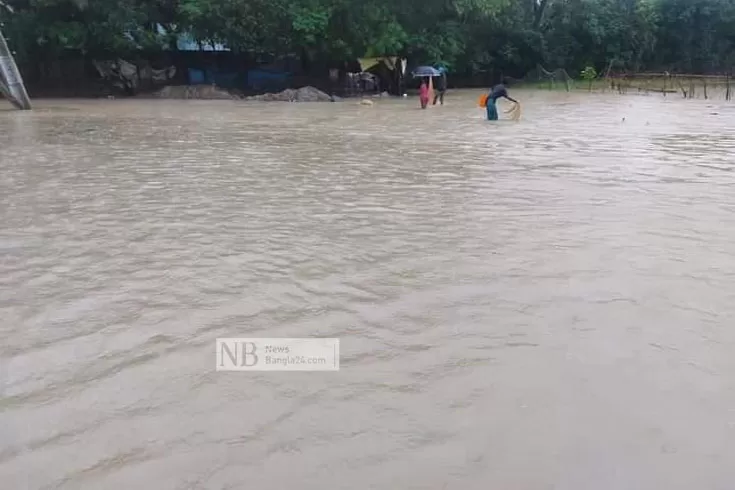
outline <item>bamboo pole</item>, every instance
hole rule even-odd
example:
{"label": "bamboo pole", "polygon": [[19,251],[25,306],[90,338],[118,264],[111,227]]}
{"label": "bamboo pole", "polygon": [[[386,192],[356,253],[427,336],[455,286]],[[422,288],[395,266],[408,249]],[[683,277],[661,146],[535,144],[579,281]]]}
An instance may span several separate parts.
{"label": "bamboo pole", "polygon": [[23,83],[22,77],[19,71],[1,30],[0,31],[0,85],[4,86],[0,92],[17,108],[21,110],[30,110],[31,106],[30,99]]}

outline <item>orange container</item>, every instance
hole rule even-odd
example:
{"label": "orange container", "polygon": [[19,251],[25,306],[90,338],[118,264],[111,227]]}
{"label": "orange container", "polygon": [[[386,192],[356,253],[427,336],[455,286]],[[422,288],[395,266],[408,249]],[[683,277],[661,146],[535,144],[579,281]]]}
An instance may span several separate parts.
{"label": "orange container", "polygon": [[488,95],[486,94],[482,95],[481,95],[478,100],[478,106],[483,108],[486,107],[487,103]]}

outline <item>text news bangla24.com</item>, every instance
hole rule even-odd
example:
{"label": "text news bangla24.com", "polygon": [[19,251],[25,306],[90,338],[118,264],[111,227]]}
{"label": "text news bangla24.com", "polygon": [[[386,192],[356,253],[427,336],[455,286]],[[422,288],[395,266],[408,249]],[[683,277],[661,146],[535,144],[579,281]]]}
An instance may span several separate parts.
{"label": "text news bangla24.com", "polygon": [[329,338],[218,338],[216,342],[216,371],[339,371],[339,339]]}

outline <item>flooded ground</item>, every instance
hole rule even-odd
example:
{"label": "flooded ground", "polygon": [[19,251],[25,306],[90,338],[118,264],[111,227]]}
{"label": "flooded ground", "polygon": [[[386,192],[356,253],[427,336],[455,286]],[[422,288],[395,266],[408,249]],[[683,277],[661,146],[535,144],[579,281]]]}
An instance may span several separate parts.
{"label": "flooded ground", "polygon": [[[524,104],[521,122],[488,123],[475,103],[479,92],[449,93],[446,106],[421,112],[416,99],[380,101],[374,105],[156,101],[41,101],[32,113],[0,109],[0,476],[6,489],[541,489],[732,489],[735,467],[735,103],[682,100],[678,97],[515,92]],[[334,373],[215,373],[216,337],[310,337],[341,338],[341,371]]]}

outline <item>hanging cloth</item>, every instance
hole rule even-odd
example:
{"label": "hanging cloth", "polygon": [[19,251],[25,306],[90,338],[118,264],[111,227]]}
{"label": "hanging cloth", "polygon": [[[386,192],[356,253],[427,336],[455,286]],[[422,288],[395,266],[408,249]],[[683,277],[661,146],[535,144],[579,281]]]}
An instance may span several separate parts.
{"label": "hanging cloth", "polygon": [[371,68],[377,65],[377,64],[381,62],[381,58],[359,58],[358,61],[361,67],[361,70],[364,72],[368,71]]}

